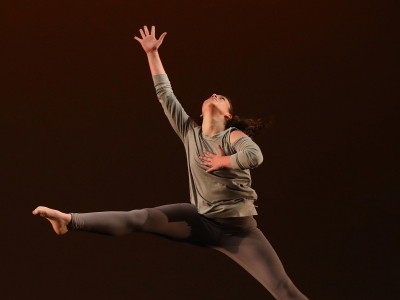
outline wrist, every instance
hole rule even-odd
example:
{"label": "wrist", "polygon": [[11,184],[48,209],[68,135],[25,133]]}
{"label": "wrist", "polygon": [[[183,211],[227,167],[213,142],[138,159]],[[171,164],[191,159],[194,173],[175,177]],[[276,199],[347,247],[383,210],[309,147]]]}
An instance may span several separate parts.
{"label": "wrist", "polygon": [[159,55],[158,54],[158,49],[153,49],[148,51],[145,53],[149,56]]}
{"label": "wrist", "polygon": [[222,156],[221,158],[222,162],[222,166],[225,168],[232,168],[231,162],[230,160],[230,156]]}

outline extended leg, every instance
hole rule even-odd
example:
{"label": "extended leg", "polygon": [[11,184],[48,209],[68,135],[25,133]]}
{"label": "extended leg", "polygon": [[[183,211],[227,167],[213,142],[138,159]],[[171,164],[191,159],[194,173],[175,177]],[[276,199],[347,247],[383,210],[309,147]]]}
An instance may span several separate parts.
{"label": "extended leg", "polygon": [[276,253],[268,241],[259,229],[256,229],[244,236],[232,236],[226,235],[221,241],[221,246],[215,248],[230,257],[245,269],[263,285],[265,286],[276,299],[308,299],[295,286],[287,275]]}
{"label": "extended leg", "polygon": [[72,214],[66,214],[56,210],[41,206],[34,210],[33,214],[47,218],[52,224],[57,234],[65,234],[69,229],[93,232],[113,236],[126,234],[138,231],[148,232],[162,235],[166,237],[181,240],[187,239],[191,236],[192,226],[197,228],[201,222],[196,209],[192,204],[173,204],[159,207],[128,211],[114,211]]}

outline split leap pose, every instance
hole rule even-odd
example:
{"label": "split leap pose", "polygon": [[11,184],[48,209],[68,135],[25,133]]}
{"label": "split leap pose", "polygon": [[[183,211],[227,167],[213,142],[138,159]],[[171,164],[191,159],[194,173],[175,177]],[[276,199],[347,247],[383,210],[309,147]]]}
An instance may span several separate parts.
{"label": "split leap pose", "polygon": [[187,157],[190,193],[190,203],[171,204],[153,208],[147,208],[123,212],[119,211],[68,214],[42,206],[38,207],[32,212],[49,220],[57,234],[64,234],[70,230],[78,230],[116,236],[137,231],[152,233],[177,241],[213,248],[229,256],[246,270],[264,286],[276,299],[307,299],[295,286],[287,275],[276,253],[261,231],[257,228],[257,224],[253,216],[257,214],[254,203],[258,196],[251,187],[251,179],[249,170],[261,164],[263,157],[259,148],[251,138],[262,126],[258,120],[242,120],[232,116],[232,107],[229,99],[221,95],[214,94],[204,101],[202,107],[201,126],[188,116],[175,96],[160,59],[158,50],[166,34],[165,32],[156,40],[154,26],[150,30],[145,26],[140,30],[141,38],[135,37],[146,52],[157,95],[167,117],[173,128],[183,142]]}

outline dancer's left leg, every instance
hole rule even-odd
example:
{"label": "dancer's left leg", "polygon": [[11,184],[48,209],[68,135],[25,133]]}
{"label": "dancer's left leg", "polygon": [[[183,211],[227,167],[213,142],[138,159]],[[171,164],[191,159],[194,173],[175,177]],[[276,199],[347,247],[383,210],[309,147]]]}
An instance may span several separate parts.
{"label": "dancer's left leg", "polygon": [[268,241],[259,229],[256,228],[249,233],[241,235],[226,235],[221,238],[219,246],[214,248],[229,256],[246,270],[262,284],[277,299],[294,299],[302,300],[308,298],[301,293],[292,282],[286,273],[278,256]]}

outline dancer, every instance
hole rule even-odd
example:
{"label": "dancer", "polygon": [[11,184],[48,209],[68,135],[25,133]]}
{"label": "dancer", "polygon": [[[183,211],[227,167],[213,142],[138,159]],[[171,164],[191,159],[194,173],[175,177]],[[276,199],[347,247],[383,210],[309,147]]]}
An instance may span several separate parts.
{"label": "dancer", "polygon": [[232,107],[228,98],[215,94],[203,102],[200,126],[187,115],[175,96],[160,59],[158,50],[167,33],[164,33],[156,40],[154,26],[150,30],[145,26],[140,30],[141,38],[135,37],[146,53],[158,98],[171,125],[184,144],[187,157],[191,203],[181,203],[134,210],[125,212],[119,211],[68,214],[42,206],[38,207],[32,212],[49,220],[57,234],[64,234],[70,230],[79,230],[109,235],[121,235],[138,231],[152,233],[174,240],[212,248],[227,255],[239,264],[261,283],[276,299],[307,299],[295,286],[285,272],[280,260],[268,241],[259,229],[253,215],[257,214],[254,204],[258,194],[251,188],[251,179],[249,169],[255,168],[262,163],[263,157],[259,148],[252,138],[263,125],[257,121],[247,120],[243,121],[232,115]]}

